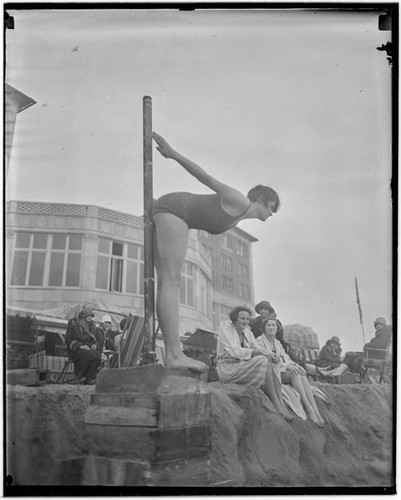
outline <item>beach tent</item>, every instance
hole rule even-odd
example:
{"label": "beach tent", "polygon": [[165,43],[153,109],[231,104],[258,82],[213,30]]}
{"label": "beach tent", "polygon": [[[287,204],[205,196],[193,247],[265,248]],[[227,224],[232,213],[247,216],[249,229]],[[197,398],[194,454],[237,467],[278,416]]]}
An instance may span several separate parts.
{"label": "beach tent", "polygon": [[68,321],[70,319],[78,316],[80,310],[85,306],[91,307],[95,315],[94,320],[96,323],[100,323],[101,319],[104,314],[108,314],[111,318],[112,322],[113,330],[118,330],[120,321],[129,314],[123,313],[120,309],[108,303],[92,301],[93,302],[65,304],[58,307],[47,309],[40,309],[26,308],[14,306],[7,306],[7,315],[12,316],[29,317],[33,318],[38,316],[51,318],[55,318]]}
{"label": "beach tent", "polygon": [[290,344],[304,349],[320,349],[318,335],[313,331],[311,327],[298,324],[293,324],[289,325],[284,325],[284,340]]}

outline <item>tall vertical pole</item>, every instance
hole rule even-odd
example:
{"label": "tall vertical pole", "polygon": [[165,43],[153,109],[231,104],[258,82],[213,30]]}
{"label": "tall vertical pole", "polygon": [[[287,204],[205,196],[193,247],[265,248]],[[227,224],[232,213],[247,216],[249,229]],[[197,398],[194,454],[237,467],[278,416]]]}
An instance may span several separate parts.
{"label": "tall vertical pole", "polygon": [[145,321],[145,339],[143,351],[145,362],[153,362],[155,358],[155,312],[154,275],[154,252],[152,206],[153,202],[153,173],[152,150],[152,98],[146,95],[143,99],[143,167],[144,189],[144,275]]}

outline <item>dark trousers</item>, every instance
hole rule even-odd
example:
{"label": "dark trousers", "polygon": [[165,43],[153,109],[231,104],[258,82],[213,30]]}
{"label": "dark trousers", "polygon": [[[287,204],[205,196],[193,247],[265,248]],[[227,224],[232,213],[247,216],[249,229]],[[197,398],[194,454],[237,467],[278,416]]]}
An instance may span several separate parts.
{"label": "dark trousers", "polygon": [[362,359],[364,356],[365,358],[365,353],[361,352],[347,352],[342,362],[348,366],[350,370],[351,371],[355,373],[359,373],[361,367]]}
{"label": "dark trousers", "polygon": [[99,351],[95,350],[89,350],[79,349],[75,352],[70,354],[70,358],[71,358],[74,364],[74,371],[78,379],[85,377],[85,384],[89,383],[93,380],[94,376],[98,369],[101,361],[101,356]]}

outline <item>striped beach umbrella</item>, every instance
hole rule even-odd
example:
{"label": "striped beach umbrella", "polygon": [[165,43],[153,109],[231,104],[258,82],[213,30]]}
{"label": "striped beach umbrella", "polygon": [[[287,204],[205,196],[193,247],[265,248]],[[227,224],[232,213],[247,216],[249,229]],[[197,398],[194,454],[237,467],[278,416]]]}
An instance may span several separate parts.
{"label": "striped beach umbrella", "polygon": [[311,327],[298,324],[293,324],[289,325],[284,325],[284,340],[290,344],[305,349],[320,349],[319,343],[318,336]]}

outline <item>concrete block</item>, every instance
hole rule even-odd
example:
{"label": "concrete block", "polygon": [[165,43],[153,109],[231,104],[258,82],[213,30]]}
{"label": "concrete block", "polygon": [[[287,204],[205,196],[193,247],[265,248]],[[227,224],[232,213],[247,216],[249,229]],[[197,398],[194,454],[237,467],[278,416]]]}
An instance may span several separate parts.
{"label": "concrete block", "polygon": [[199,425],[206,425],[210,422],[211,406],[211,394],[202,391],[196,393],[168,394],[159,394],[159,421],[158,425],[161,430],[163,428]]}
{"label": "concrete block", "polygon": [[121,393],[111,393],[95,393],[91,395],[91,405],[100,406],[125,407],[138,407],[156,410],[158,409],[158,399],[157,394],[151,394]]}
{"label": "concrete block", "polygon": [[21,369],[11,370],[7,371],[6,378],[6,383],[9,385],[17,385],[34,386],[43,385],[47,383],[49,379],[49,373],[47,370],[43,370],[35,368],[29,368],[25,369]]}
{"label": "concrete block", "polygon": [[137,408],[100,406],[90,405],[85,414],[84,420],[86,424],[121,426],[150,427],[157,427],[157,410],[139,407]]}
{"label": "concrete block", "polygon": [[148,461],[153,459],[156,455],[157,449],[157,445],[155,435],[156,430],[153,426],[148,428],[143,427],[106,425],[86,424],[86,432],[88,436],[88,450],[90,454],[105,457]]}
{"label": "concrete block", "polygon": [[96,379],[96,392],[129,392],[150,394],[155,393],[166,378],[170,376],[183,378],[187,379],[188,384],[207,380],[207,374],[199,374],[188,369],[176,370],[164,368],[160,365],[145,365],[137,367],[116,369],[104,370],[100,371]]}
{"label": "concrete block", "polygon": [[160,429],[155,432],[155,437],[157,445],[156,461],[160,463],[173,460],[186,459],[191,459],[197,457],[203,457],[207,459],[210,457],[211,449],[211,434],[209,425],[198,425],[198,426],[175,428],[177,429]]}

